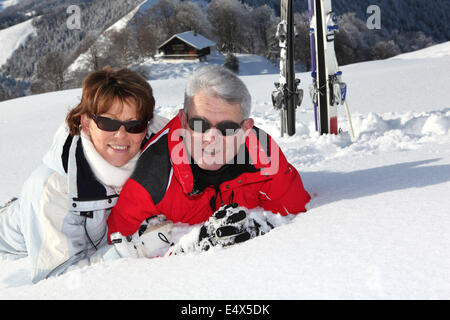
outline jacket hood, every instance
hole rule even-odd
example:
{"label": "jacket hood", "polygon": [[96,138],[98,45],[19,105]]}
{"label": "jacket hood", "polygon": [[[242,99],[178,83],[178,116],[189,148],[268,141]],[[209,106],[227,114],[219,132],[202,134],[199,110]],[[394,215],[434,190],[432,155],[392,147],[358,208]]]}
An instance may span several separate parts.
{"label": "jacket hood", "polygon": [[53,170],[62,175],[65,175],[66,173],[63,166],[62,156],[65,143],[69,134],[69,130],[68,126],[64,123],[62,123],[56,132],[53,138],[52,144],[48,152],[44,155],[43,162],[47,167]]}

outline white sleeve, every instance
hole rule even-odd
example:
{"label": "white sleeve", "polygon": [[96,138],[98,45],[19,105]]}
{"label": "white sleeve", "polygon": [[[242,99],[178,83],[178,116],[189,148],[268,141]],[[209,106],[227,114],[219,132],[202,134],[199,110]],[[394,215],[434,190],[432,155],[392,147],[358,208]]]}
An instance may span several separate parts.
{"label": "white sleeve", "polygon": [[66,178],[48,169],[37,169],[25,184],[21,197],[21,227],[30,260],[31,276],[34,283],[53,275],[58,275],[66,271],[69,266],[86,257],[85,246],[82,233],[78,231],[78,225],[70,223],[73,228],[72,233],[68,234],[64,227],[69,225],[67,219],[72,218],[69,209]]}

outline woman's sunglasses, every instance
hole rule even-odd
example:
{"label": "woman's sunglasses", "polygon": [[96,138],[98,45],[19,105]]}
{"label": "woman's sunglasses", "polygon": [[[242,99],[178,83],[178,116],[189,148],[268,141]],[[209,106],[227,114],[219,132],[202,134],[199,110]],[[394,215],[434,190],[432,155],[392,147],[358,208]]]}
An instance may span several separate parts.
{"label": "woman's sunglasses", "polygon": [[92,115],[91,119],[92,118],[96,124],[98,128],[104,131],[113,132],[118,131],[122,125],[123,125],[128,133],[141,133],[147,130],[148,122],[143,120],[137,120],[127,121],[123,122],[118,120],[100,116],[96,115]]}
{"label": "woman's sunglasses", "polygon": [[200,133],[204,133],[212,128],[216,128],[223,136],[229,136],[234,135],[238,132],[245,120],[244,120],[239,124],[232,121],[223,121],[218,124],[214,126],[210,124],[207,120],[200,118],[194,118],[188,118],[188,124],[191,129],[196,132]]}

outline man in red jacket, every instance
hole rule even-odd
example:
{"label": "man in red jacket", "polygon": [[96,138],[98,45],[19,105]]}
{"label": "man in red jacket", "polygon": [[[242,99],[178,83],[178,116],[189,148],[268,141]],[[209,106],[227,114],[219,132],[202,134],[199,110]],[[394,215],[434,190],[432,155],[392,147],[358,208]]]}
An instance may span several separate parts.
{"label": "man in red jacket", "polygon": [[[250,118],[251,104],[251,97],[245,85],[236,75],[224,68],[209,66],[196,71],[188,81],[185,93],[184,109],[144,146],[135,171],[123,188],[119,198],[108,219],[109,235],[119,232],[125,237],[134,234],[145,219],[155,215],[163,215],[170,221],[194,224],[205,223],[221,207],[225,205],[229,208],[251,208],[259,207],[282,215],[295,214],[306,211],[305,206],[310,200],[309,194],[305,191],[299,174],[295,168],[289,164],[277,144],[262,130],[254,126],[254,120]],[[231,217],[227,214],[227,222],[234,222],[247,218],[242,214]]]}

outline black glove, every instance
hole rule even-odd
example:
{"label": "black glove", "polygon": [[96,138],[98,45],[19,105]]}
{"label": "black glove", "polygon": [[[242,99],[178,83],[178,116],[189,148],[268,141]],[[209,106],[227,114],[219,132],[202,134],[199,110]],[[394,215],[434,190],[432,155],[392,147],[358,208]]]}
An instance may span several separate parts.
{"label": "black glove", "polygon": [[[265,233],[261,229],[261,224],[250,218],[248,218],[246,208],[240,206],[236,203],[231,203],[218,209],[206,223],[201,227],[199,235],[199,248],[201,251],[205,251],[209,250],[211,246],[216,246],[218,245],[224,247],[243,242]],[[274,228],[269,223],[270,229]]]}

